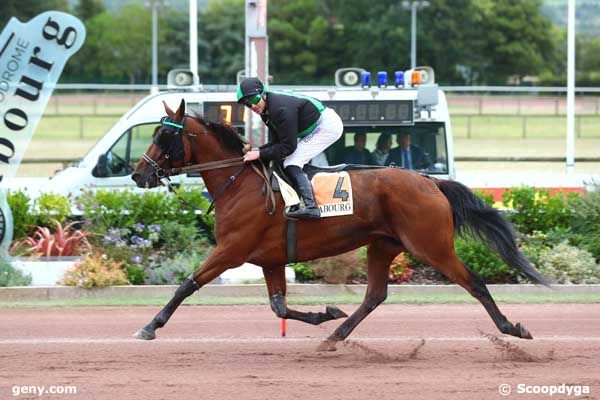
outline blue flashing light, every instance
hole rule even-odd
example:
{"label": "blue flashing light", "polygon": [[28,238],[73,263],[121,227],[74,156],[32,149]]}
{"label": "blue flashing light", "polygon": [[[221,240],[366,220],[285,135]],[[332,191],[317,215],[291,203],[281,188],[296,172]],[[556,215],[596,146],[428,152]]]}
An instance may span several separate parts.
{"label": "blue flashing light", "polygon": [[361,82],[363,87],[370,87],[371,85],[371,73],[369,72],[362,72],[361,75]]}
{"label": "blue flashing light", "polygon": [[394,83],[396,87],[403,87],[404,85],[404,72],[402,71],[395,71],[394,74]]}
{"label": "blue flashing light", "polygon": [[379,71],[377,72],[378,86],[381,87],[386,87],[388,78],[387,73],[386,71]]}

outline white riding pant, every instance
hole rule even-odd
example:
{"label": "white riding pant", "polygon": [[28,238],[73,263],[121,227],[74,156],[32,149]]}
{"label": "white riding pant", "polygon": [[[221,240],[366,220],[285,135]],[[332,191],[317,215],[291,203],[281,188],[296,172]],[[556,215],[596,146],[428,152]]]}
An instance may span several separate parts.
{"label": "white riding pant", "polygon": [[297,166],[301,168],[311,160],[325,150],[342,136],[343,130],[343,124],[341,118],[333,109],[325,108],[322,113],[313,132],[303,138],[298,139],[297,149],[283,161],[284,168],[293,165]]}

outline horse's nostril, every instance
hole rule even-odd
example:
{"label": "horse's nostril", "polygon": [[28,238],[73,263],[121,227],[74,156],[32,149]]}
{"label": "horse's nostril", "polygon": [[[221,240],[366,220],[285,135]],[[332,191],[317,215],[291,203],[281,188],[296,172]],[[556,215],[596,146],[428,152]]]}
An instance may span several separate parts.
{"label": "horse's nostril", "polygon": [[133,181],[134,180],[136,183],[140,177],[140,174],[138,173],[133,173],[131,177]]}

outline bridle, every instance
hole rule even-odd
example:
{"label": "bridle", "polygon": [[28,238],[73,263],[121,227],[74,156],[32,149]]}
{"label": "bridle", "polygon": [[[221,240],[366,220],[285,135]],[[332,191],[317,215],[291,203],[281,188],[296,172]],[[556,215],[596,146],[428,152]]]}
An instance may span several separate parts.
{"label": "bridle", "polygon": [[[177,167],[165,169],[159,166],[157,162],[145,153],[141,156],[149,165],[153,167],[155,173],[159,179],[166,178],[183,174],[199,172],[215,169],[225,168],[238,165],[244,165],[243,157],[239,157],[209,162],[205,163],[191,164],[181,167]],[[184,115],[180,124],[175,123],[171,121],[170,117],[163,117],[161,120],[161,127],[166,125],[177,128],[176,129],[175,135],[184,135],[184,127],[186,115]],[[198,133],[187,132],[187,136],[196,136]],[[171,155],[167,152],[163,153],[165,158],[169,159]],[[206,131],[199,133],[202,134],[206,134]]]}
{"label": "bridle", "polygon": [[[214,208],[216,200],[222,195],[229,186],[231,186],[243,171],[247,165],[244,161],[244,157],[239,157],[203,163],[191,164],[185,166],[166,169],[159,166],[160,165],[145,152],[141,158],[148,163],[153,169],[158,181],[165,182],[170,191],[174,192],[178,196],[180,203],[192,208],[196,211],[202,211],[202,210],[188,203],[181,195],[171,183],[170,177],[190,173],[196,173],[209,170],[226,168],[234,166],[242,166],[224,182],[217,191],[206,213],[209,214]],[[184,135],[184,127],[186,115],[184,115],[180,124],[171,121],[171,117],[163,117],[161,120],[161,128],[165,125],[176,128],[175,135]],[[253,164],[251,164],[253,169],[266,181],[265,175]],[[272,210],[270,213],[275,211],[275,201],[274,196],[271,192]],[[165,158],[169,159],[170,155],[168,151],[162,153],[159,157],[164,154]],[[193,137],[198,134],[187,131],[187,135]],[[208,132],[204,131],[199,134],[205,134]],[[264,164],[260,163],[265,171]]]}

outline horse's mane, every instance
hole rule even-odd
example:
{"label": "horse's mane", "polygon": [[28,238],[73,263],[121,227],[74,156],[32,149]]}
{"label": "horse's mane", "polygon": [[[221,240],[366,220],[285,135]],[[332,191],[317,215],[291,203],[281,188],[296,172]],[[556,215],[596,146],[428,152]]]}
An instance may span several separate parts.
{"label": "horse's mane", "polygon": [[226,149],[236,153],[237,154],[242,155],[243,153],[242,149],[246,142],[236,129],[224,124],[213,122],[209,122],[199,115],[194,116],[201,124],[205,125],[209,132],[212,132],[222,146]]}

